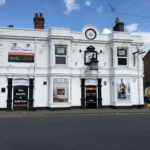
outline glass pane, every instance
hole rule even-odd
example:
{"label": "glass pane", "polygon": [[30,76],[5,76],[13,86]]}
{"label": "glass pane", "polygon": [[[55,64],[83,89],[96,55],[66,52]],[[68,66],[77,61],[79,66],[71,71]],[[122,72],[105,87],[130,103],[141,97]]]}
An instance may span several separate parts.
{"label": "glass pane", "polygon": [[69,86],[69,82],[67,78],[55,78],[53,81],[53,102],[59,103],[60,102],[68,102],[68,96]]}
{"label": "glass pane", "polygon": [[121,49],[117,50],[117,55],[120,56],[126,57],[127,55],[127,50],[124,49],[120,50]]}
{"label": "glass pane", "polygon": [[121,79],[117,79],[117,90],[118,100],[130,100],[130,93],[131,95],[130,88],[130,83],[128,79],[122,78]]}
{"label": "glass pane", "polygon": [[66,47],[56,47],[55,54],[58,55],[66,55]]}
{"label": "glass pane", "polygon": [[56,64],[66,64],[66,57],[58,57],[57,55],[56,60]]}
{"label": "glass pane", "polygon": [[118,58],[118,65],[127,65],[127,59],[125,58]]}

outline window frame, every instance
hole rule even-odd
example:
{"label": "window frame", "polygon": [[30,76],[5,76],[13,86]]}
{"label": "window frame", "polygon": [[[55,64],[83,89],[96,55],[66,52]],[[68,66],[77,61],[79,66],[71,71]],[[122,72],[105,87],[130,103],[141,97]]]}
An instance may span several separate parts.
{"label": "window frame", "polygon": [[[60,65],[63,66],[61,65],[66,66],[67,64],[67,45],[55,45],[55,65]],[[57,58],[64,58],[65,59],[65,63],[59,63],[57,62]],[[56,50],[59,48],[64,48],[64,53],[60,53]],[[63,59],[63,61],[64,61],[64,60]]]}
{"label": "window frame", "polygon": [[[120,66],[128,66],[128,49],[126,48],[117,48],[117,65]],[[123,60],[123,59],[127,61],[123,61],[126,62],[124,65],[122,62],[122,64],[118,62],[122,59]],[[124,54],[120,54],[119,51],[123,51],[124,49]]]}

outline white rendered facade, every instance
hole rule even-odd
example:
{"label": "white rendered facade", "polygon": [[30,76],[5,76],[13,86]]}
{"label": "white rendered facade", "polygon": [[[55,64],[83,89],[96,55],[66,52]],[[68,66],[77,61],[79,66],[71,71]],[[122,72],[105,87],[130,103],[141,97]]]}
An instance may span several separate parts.
{"label": "white rendered facade", "polygon": [[[86,93],[84,93],[86,85],[94,85],[96,88],[96,107],[105,106],[113,106],[118,107],[123,106],[140,106],[144,105],[143,94],[143,64],[142,55],[135,54],[134,58],[132,53],[142,49],[142,44],[139,36],[134,36],[129,33],[123,32],[113,32],[109,34],[102,34],[94,25],[88,25],[83,28],[82,32],[74,32],[69,29],[57,28],[52,28],[48,30],[5,28],[0,28],[0,108],[14,108],[14,93],[16,82],[21,85],[25,80],[27,87],[28,85],[27,100],[33,99],[33,108],[62,108],[87,106],[86,103]],[[85,51],[89,46],[93,46],[98,54],[98,70],[90,70],[88,65],[84,65],[84,55]],[[11,58],[18,59],[18,57],[14,58],[15,53],[26,56],[26,48],[24,48],[29,46],[31,50],[28,54],[31,52],[34,59],[32,62],[22,62],[10,60]],[[90,40],[84,35],[88,29],[93,29],[96,33],[95,39]],[[119,93],[120,83],[125,83],[125,95],[122,97]],[[119,65],[118,63],[120,56],[125,59],[126,63]],[[100,79],[101,89],[100,95],[98,96],[98,79]],[[30,96],[30,80],[32,80],[33,92]],[[118,54],[120,49],[125,51],[126,55]],[[82,78],[84,81],[84,89],[81,91],[82,85]],[[101,104],[98,104],[98,98],[100,97]],[[13,50],[12,46],[16,46],[17,48]],[[15,102],[18,103],[23,104],[19,100]],[[8,99],[12,103],[8,105]],[[65,47],[64,53],[62,48],[60,47]],[[9,87],[8,79],[11,82]],[[20,91],[20,95],[24,95]],[[59,47],[57,52],[56,47]],[[9,93],[10,88],[11,92]]]}

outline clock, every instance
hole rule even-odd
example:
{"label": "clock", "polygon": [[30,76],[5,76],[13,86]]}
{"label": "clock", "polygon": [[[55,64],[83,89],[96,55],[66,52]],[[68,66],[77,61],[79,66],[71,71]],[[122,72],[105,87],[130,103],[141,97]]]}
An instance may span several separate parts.
{"label": "clock", "polygon": [[96,37],[96,31],[95,30],[90,28],[91,29],[87,29],[85,33],[86,38],[90,40],[94,40]]}

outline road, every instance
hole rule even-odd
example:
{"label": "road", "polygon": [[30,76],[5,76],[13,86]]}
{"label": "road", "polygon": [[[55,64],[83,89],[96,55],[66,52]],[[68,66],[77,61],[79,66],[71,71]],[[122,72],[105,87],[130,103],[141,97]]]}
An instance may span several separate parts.
{"label": "road", "polygon": [[129,114],[95,115],[89,115],[91,114],[84,115],[77,115],[58,115],[41,117],[24,117],[4,118],[0,118],[0,150],[150,150],[150,114]]}

